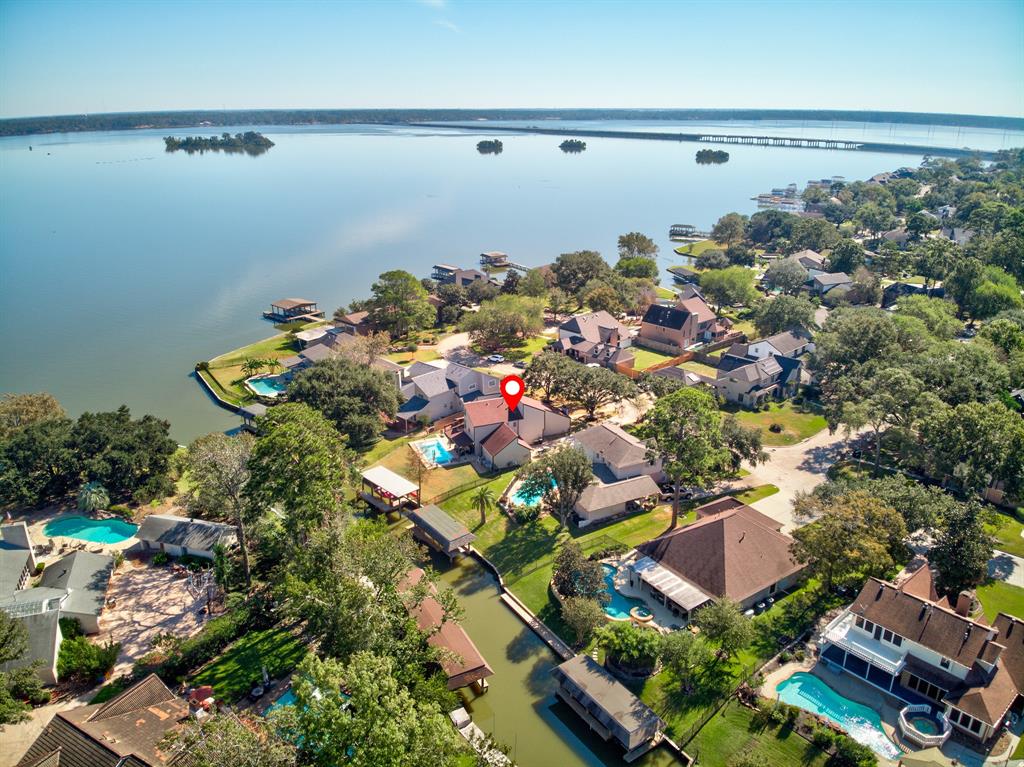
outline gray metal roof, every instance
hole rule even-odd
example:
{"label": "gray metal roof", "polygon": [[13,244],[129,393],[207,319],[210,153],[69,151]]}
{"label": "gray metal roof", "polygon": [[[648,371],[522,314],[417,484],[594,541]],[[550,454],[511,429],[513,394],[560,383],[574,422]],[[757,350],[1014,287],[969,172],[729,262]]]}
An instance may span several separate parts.
{"label": "gray metal roof", "polygon": [[435,505],[429,505],[410,511],[409,517],[415,524],[426,532],[433,540],[442,545],[448,550],[461,547],[467,545],[476,539],[466,526]]}
{"label": "gray metal roof", "polygon": [[0,548],[0,596],[4,596],[16,590],[19,586],[22,575],[31,558],[31,554],[27,549],[5,548]]}
{"label": "gray metal roof", "polygon": [[211,551],[219,543],[227,545],[233,542],[235,535],[234,529],[231,525],[170,515],[149,515],[143,521],[136,535],[139,540],[182,547],[198,551]]}
{"label": "gray metal roof", "polygon": [[105,604],[106,592],[113,569],[113,556],[83,551],[78,551],[66,556],[45,568],[40,584],[41,587],[53,589],[66,589],[69,594],[61,609],[68,612],[100,615]]}
{"label": "gray metal roof", "polygon": [[[554,668],[552,673],[563,685],[567,682],[581,692],[607,716],[597,717],[603,721],[608,717],[628,734],[645,728],[660,729],[664,727],[664,722],[644,703],[588,655],[578,655]],[[607,725],[612,722],[601,721]]]}

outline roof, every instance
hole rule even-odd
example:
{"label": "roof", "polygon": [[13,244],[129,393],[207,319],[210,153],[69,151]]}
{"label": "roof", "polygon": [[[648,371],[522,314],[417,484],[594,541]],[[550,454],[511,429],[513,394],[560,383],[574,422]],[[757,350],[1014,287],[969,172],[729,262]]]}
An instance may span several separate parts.
{"label": "roof", "polygon": [[470,532],[466,526],[435,505],[431,504],[409,512],[409,518],[435,541],[447,550],[454,550],[470,544],[477,537]]}
{"label": "roof", "polygon": [[509,416],[509,410],[502,397],[496,397],[475,400],[465,404],[465,417],[475,427],[507,423]]}
{"label": "roof", "polygon": [[989,637],[990,627],[960,615],[950,609],[916,595],[893,584],[871,577],[866,583],[850,607],[850,611],[861,616],[964,666],[970,668],[982,652]]}
{"label": "roof", "polygon": [[427,400],[448,392],[450,388],[445,369],[434,369],[432,371],[415,376],[412,381],[422,394]]}
{"label": "roof", "polygon": [[819,284],[823,286],[844,284],[852,281],[848,275],[842,272],[836,273],[825,273],[814,276],[812,279]]}
{"label": "roof", "polygon": [[716,380],[728,379],[753,384],[758,384],[766,381],[782,372],[782,368],[774,355],[755,360],[746,364],[737,366],[727,370],[721,369],[717,370]]}
{"label": "roof", "polygon": [[59,712],[42,732],[19,763],[23,767],[35,765],[59,749],[61,767],[114,767],[120,764],[159,767],[176,762],[175,756],[162,748],[160,744],[165,735],[189,714],[187,703],[174,695],[154,673],[144,679],[105,703],[90,705]]}
{"label": "roof", "polygon": [[681,329],[690,315],[690,313],[684,309],[658,304],[652,304],[645,313],[642,322],[677,330]]}
{"label": "roof", "polygon": [[149,515],[143,521],[135,537],[142,540],[183,547],[199,551],[212,551],[215,545],[220,544],[227,545],[233,542],[235,537],[235,530],[231,525],[203,520],[169,515]]}
{"label": "roof", "polygon": [[553,669],[552,673],[561,684],[567,681],[582,693],[629,734],[647,728],[662,729],[665,723],[645,704],[588,655],[582,654],[570,659]]}
{"label": "roof", "polygon": [[375,466],[361,472],[364,480],[389,493],[396,498],[401,498],[417,492],[417,485],[383,466]]}
{"label": "roof", "polygon": [[105,606],[106,592],[114,566],[112,556],[84,551],[77,551],[45,567],[40,583],[40,587],[68,590],[68,597],[61,609],[66,612],[99,615]]}
{"label": "roof", "polygon": [[628,338],[629,334],[628,329],[608,312],[603,310],[595,312],[575,315],[561,325],[559,329],[581,337],[593,343],[608,343],[612,331],[616,331],[620,339]]}
{"label": "roof", "polygon": [[590,484],[582,493],[576,505],[583,511],[587,513],[592,513],[624,503],[641,499],[659,493],[658,484],[647,474],[609,484]]}
{"label": "roof", "polygon": [[617,467],[633,465],[647,461],[647,447],[645,443],[612,424],[598,424],[574,435],[576,442],[599,457],[603,462]]}
{"label": "roof", "polygon": [[802,570],[804,566],[794,560],[790,554],[791,538],[779,531],[777,523],[749,506],[741,505],[721,512],[708,515],[688,526],[658,537],[641,545],[638,550],[710,594],[740,602]]}
{"label": "roof", "polygon": [[[410,612],[420,629],[429,634],[428,643],[449,652],[440,659],[441,665],[448,677],[448,689],[453,690],[494,674],[492,670],[469,636],[459,624],[445,619],[443,609],[434,596],[436,590],[431,583],[430,594],[418,605],[411,608]],[[419,583],[425,572],[417,567],[411,570],[399,586],[399,590],[407,590]]]}
{"label": "roof", "polygon": [[313,363],[335,356],[335,352],[330,346],[322,344],[317,344],[306,347],[298,356]]}
{"label": "roof", "polygon": [[400,416],[404,416],[413,415],[418,413],[429,404],[429,401],[417,395],[412,397],[405,402],[398,408],[397,413]]}
{"label": "roof", "polygon": [[821,269],[824,263],[823,257],[815,251],[810,249],[805,249],[787,257],[798,262],[806,269],[810,268]]}
{"label": "roof", "polygon": [[507,446],[518,439],[518,435],[506,424],[502,423],[484,440],[481,446],[483,450],[492,457],[496,456]]}
{"label": "roof", "polygon": [[641,579],[687,611],[691,611],[712,600],[714,595],[710,595],[650,557],[644,556],[631,565],[632,570],[638,574]]}
{"label": "roof", "polygon": [[60,611],[56,610],[48,611],[15,617],[27,630],[27,649],[19,658],[0,665],[0,671],[7,671],[28,666],[37,661],[41,661],[45,667],[50,668],[54,666],[57,655]]}
{"label": "roof", "polygon": [[651,373],[651,375],[659,377],[682,381],[687,385],[694,385],[700,383],[702,380],[698,374],[680,367],[669,367],[665,368],[661,368]]}
{"label": "roof", "polygon": [[360,311],[347,314],[342,317],[342,321],[346,324],[353,325],[359,325],[367,321],[369,316],[369,311]]}
{"label": "roof", "polygon": [[21,578],[31,559],[31,553],[28,549],[6,548],[0,548],[0,596],[4,596],[14,591],[19,587]]}
{"label": "roof", "polygon": [[272,306],[287,310],[301,307],[309,305],[315,305],[316,302],[308,299],[300,298],[284,298],[273,302]]}
{"label": "roof", "polygon": [[327,335],[332,328],[321,326],[297,332],[296,331],[295,336],[298,340],[308,342],[321,338]]}
{"label": "roof", "polygon": [[[790,330],[775,334],[761,340],[770,344],[776,349],[779,354],[787,355],[807,345],[811,340],[810,336],[806,331],[802,330]],[[755,344],[761,342],[755,341]]]}
{"label": "roof", "polygon": [[250,418],[257,418],[265,415],[268,411],[268,407],[260,403],[252,403],[239,408],[239,413],[244,416]]}

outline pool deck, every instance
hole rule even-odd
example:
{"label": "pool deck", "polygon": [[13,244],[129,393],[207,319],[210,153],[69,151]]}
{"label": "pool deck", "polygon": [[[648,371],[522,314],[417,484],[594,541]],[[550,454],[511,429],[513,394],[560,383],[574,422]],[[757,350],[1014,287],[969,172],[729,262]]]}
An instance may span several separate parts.
{"label": "pool deck", "polygon": [[[651,599],[638,588],[630,585],[627,567],[630,557],[628,553],[624,558],[603,560],[603,564],[608,564],[618,568],[614,578],[615,587],[621,595],[629,599],[638,600],[653,614],[653,619],[644,623],[663,633],[669,633],[672,625],[685,626],[684,620],[680,617],[672,614],[670,610],[663,605]],[[610,616],[608,620],[618,620]]]}
{"label": "pool deck", "polygon": [[[136,545],[139,540],[133,536],[117,543],[99,543],[68,536],[54,536],[46,534],[45,527],[52,522],[71,517],[83,516],[98,520],[108,518],[126,521],[118,515],[101,512],[92,514],[72,509],[49,507],[41,510],[25,512],[16,517],[13,521],[23,521],[27,523],[32,541],[37,548],[37,561],[48,564],[77,550],[82,550],[98,553],[111,554],[118,551],[124,552]],[[53,550],[47,551],[45,547],[53,541]]]}

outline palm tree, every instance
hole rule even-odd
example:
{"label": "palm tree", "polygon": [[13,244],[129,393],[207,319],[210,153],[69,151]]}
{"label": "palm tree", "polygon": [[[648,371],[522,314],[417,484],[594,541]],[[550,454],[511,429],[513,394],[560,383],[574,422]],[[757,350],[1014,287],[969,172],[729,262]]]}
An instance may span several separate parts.
{"label": "palm tree", "polygon": [[478,489],[471,499],[473,504],[479,509],[481,521],[481,526],[486,525],[486,512],[495,506],[495,499],[493,490],[489,487],[485,485]]}
{"label": "palm tree", "polygon": [[258,358],[247,358],[241,368],[243,374],[247,377],[253,376],[259,373],[265,366],[265,361]]}
{"label": "palm tree", "polygon": [[83,484],[78,492],[77,501],[77,508],[82,511],[91,512],[105,508],[109,505],[109,494],[102,484],[96,481],[91,481]]}

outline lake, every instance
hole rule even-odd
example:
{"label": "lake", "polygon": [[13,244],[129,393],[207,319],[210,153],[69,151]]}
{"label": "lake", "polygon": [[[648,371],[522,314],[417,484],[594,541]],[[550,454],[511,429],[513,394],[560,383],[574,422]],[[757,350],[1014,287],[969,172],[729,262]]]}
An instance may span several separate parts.
{"label": "lake", "polygon": [[[365,295],[381,271],[400,267],[426,277],[436,261],[474,267],[481,251],[501,250],[528,266],[549,263],[561,252],[595,248],[614,263],[617,235],[635,229],[651,235],[662,249],[661,265],[676,263],[667,234],[671,223],[689,223],[706,229],[726,211],[755,212],[754,195],[776,187],[840,174],[850,180],[921,161],[917,156],[727,145],[732,160],[721,166],[697,166],[693,157],[700,145],[588,138],[586,153],[562,154],[556,136],[500,135],[505,151],[499,156],[480,156],[474,147],[486,134],[383,126],[257,127],[277,144],[264,156],[164,153],[166,129],[0,138],[0,271],[4,306],[0,318],[0,391],[51,391],[73,415],[128,404],[137,415],[148,412],[170,420],[174,437],[182,442],[239,424],[236,417],[210,403],[190,376],[194,364],[274,333],[260,315],[277,297],[302,296],[317,300],[327,312]],[[963,146],[996,142],[992,132],[953,128]],[[894,140],[887,126],[860,127],[878,140]],[[217,129],[174,131],[174,135],[213,134]],[[785,127],[769,122],[766,132]]]}

